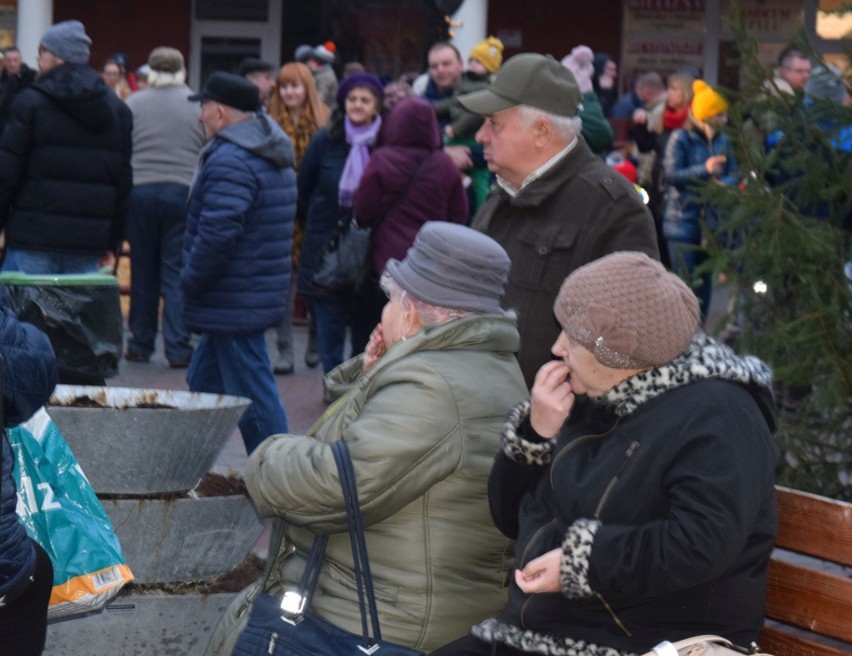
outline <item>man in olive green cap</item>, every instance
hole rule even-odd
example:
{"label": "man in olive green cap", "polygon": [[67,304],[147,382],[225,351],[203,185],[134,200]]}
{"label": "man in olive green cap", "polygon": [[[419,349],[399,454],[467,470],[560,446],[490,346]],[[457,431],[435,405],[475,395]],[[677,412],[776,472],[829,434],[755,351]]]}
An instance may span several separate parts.
{"label": "man in olive green cap", "polygon": [[653,219],[633,186],[591,152],[581,134],[581,119],[577,116],[583,98],[573,73],[551,56],[525,52],[506,61],[488,88],[458,97],[464,108],[487,119],[476,135],[490,170],[497,175],[498,191],[492,194],[473,219],[473,227],[491,236],[505,248],[512,262],[504,307],[518,311],[521,342],[518,358],[529,387],[540,367],[552,357],[550,349],[561,332],[551,309],[562,282],[574,269],[615,251],[641,251],[659,260]]}

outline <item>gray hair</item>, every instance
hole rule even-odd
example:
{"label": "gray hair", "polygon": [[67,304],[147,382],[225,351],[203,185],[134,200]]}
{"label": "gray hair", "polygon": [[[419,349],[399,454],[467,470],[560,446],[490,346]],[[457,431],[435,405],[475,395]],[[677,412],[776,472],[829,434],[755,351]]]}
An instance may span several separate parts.
{"label": "gray hair", "polygon": [[551,124],[555,132],[567,143],[569,143],[580,134],[582,126],[582,119],[578,116],[568,117],[553,114],[537,107],[522,104],[518,106],[520,117],[526,127],[530,127],[537,118],[544,118]]}
{"label": "gray hair", "polygon": [[221,105],[228,117],[228,123],[231,124],[248,120],[255,116],[256,112],[241,110],[224,104],[220,102],[219,104]]}
{"label": "gray hair", "polygon": [[421,325],[425,328],[445,324],[455,319],[475,314],[474,312],[452,308],[447,308],[428,303],[417,298],[399,285],[386,271],[380,278],[380,286],[391,299],[396,298],[403,309],[409,304],[417,310]]}

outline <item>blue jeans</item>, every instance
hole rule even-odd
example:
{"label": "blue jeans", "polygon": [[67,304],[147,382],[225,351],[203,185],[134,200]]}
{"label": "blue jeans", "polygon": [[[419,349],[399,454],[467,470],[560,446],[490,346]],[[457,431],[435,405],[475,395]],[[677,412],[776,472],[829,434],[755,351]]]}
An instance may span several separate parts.
{"label": "blue jeans", "polygon": [[42,251],[37,251],[13,248],[7,248],[2,268],[3,271],[20,271],[26,274],[73,274],[92,273],[98,271],[102,256]]}
{"label": "blue jeans", "polygon": [[672,269],[692,288],[699,300],[702,319],[706,318],[712,295],[712,278],[710,272],[702,273],[697,279],[693,272],[698,267],[707,260],[707,251],[698,244],[668,239],[667,243]]}
{"label": "blue jeans", "polygon": [[247,454],[251,453],[269,435],[288,432],[288,424],[284,406],[280,399],[277,385],[268,355],[263,331],[245,335],[202,334],[187,373],[187,382],[191,391],[225,394],[246,397],[252,401],[239,423]]}
{"label": "blue jeans", "polygon": [[131,335],[127,348],[136,354],[148,358],[154,350],[158,324],[160,294],[163,298],[163,312],[162,327],[165,355],[169,362],[188,361],[192,355],[190,336],[183,317],[184,299],[180,284],[180,275],[182,264],[182,242],[187,212],[188,187],[177,184],[153,184],[133,187],[127,225],[127,235],[131,248],[131,282],[129,324]]}

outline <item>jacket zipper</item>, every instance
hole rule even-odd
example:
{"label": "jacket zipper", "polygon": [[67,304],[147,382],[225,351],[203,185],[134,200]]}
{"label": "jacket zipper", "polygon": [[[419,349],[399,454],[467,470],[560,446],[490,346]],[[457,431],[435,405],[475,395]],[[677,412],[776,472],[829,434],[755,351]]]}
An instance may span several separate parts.
{"label": "jacket zipper", "polygon": [[[633,455],[640,445],[638,441],[633,440],[626,451],[621,465],[616,473],[609,482],[598,504],[594,514],[595,519],[599,519],[604,506],[612,490],[620,478],[630,459]],[[632,634],[623,623],[601,593],[595,592],[595,596],[604,606],[616,624],[624,633],[627,637],[632,637]]]}
{"label": "jacket zipper", "polygon": [[[619,417],[613,426],[604,433],[583,435],[573,440],[564,448],[559,453],[551,465],[550,482],[552,487],[554,487],[553,474],[555,464],[557,460],[562,458],[564,454],[580,444],[592,439],[603,438],[607,436],[615,430],[621,421]],[[537,540],[541,533],[554,523],[551,521],[539,528],[528,542],[523,552],[521,560],[522,563],[526,562],[528,550]],[[523,604],[520,611],[520,620],[522,628],[527,628],[524,619],[524,613],[527,605],[537,593],[533,593]],[[619,473],[624,468],[623,463]]]}
{"label": "jacket zipper", "polygon": [[629,446],[619,469],[608,484],[595,510],[594,515],[595,519],[600,519],[600,515],[604,505],[608,498],[610,493],[620,478],[629,460],[639,446],[639,442],[634,440]]}
{"label": "jacket zipper", "polygon": [[267,652],[268,655],[273,655],[277,641],[278,637],[278,633],[272,632],[270,636]]}

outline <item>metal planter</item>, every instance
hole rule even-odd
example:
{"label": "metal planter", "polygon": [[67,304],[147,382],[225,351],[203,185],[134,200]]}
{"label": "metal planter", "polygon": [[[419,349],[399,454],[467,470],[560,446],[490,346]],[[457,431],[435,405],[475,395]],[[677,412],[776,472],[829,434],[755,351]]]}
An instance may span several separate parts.
{"label": "metal planter", "polygon": [[[250,403],[249,398],[170,390],[112,387],[58,385],[48,404],[47,411],[72,450],[82,469],[98,494],[117,494],[140,495],[186,491],[194,488],[210,469],[220,451]],[[67,404],[85,396],[102,407],[72,407]]]}
{"label": "metal planter", "polygon": [[220,575],[234,569],[244,561],[262,533],[263,525],[254,505],[246,496],[186,498],[170,500],[146,499],[101,500],[122,546],[127,564],[133,572],[135,583],[157,583],[206,578]]}
{"label": "metal planter", "polygon": [[190,594],[174,596],[161,594],[141,595],[120,595],[101,612],[65,621],[51,623],[48,627],[44,656],[147,656],[158,655],[181,656],[202,656],[213,630],[236,593],[219,593],[209,595]]}

